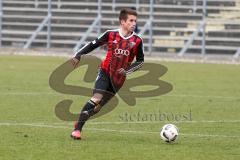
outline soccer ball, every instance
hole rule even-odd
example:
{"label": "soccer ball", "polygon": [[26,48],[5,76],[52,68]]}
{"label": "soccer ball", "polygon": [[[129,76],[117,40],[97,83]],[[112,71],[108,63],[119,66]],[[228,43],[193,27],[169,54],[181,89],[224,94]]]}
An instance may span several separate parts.
{"label": "soccer ball", "polygon": [[161,139],[165,141],[166,142],[172,142],[176,140],[179,134],[179,130],[178,129],[175,125],[171,124],[165,124],[162,128],[160,134]]}

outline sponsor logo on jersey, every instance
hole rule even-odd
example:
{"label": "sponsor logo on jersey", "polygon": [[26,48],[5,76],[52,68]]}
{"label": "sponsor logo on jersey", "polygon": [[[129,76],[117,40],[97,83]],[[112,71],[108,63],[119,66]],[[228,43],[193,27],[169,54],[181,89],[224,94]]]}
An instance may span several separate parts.
{"label": "sponsor logo on jersey", "polygon": [[114,50],[114,54],[116,57],[120,57],[121,55],[128,56],[129,56],[130,53],[129,50],[119,49],[121,48],[117,48]]}

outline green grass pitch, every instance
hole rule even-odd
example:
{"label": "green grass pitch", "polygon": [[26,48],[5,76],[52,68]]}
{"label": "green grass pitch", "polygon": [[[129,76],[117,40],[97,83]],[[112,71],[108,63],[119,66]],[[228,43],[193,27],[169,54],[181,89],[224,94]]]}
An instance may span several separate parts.
{"label": "green grass pitch", "polygon": [[[106,160],[110,159],[117,160],[148,160],[152,159],[173,160],[240,160],[240,65],[178,63],[154,61],[168,67],[168,72],[160,78],[170,83],[173,85],[173,90],[167,94],[158,97],[138,98],[136,106],[130,107],[119,98],[119,104],[116,109],[109,113],[96,119],[89,121],[85,126],[83,134],[83,140],[79,141],[75,141],[70,138],[73,122],[67,122],[59,120],[56,116],[54,110],[56,104],[64,99],[72,99],[74,101],[70,112],[77,113],[89,97],[69,95],[58,93],[50,88],[48,82],[49,77],[53,70],[67,60],[67,58],[59,57],[17,56],[12,56],[0,55],[0,160],[41,160],[45,159],[50,160],[96,160]],[[160,128],[167,123],[174,123],[180,130],[180,134],[179,138],[175,143],[169,144],[162,141],[159,136]],[[66,83],[76,85],[82,85],[81,73],[85,70],[77,69],[66,79]],[[168,120],[165,116],[158,119],[151,119],[150,115],[155,113],[163,115],[169,115]],[[83,86],[92,87],[92,83],[87,83]],[[177,121],[170,117],[178,115]]]}

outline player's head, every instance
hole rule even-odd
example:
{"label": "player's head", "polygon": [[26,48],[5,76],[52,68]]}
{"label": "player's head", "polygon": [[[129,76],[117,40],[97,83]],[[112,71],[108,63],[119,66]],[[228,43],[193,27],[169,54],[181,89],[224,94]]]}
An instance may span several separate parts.
{"label": "player's head", "polygon": [[136,26],[137,17],[137,13],[136,10],[135,10],[128,8],[124,8],[126,9],[122,9],[120,12],[119,17],[120,26],[125,30],[129,32],[133,32]]}

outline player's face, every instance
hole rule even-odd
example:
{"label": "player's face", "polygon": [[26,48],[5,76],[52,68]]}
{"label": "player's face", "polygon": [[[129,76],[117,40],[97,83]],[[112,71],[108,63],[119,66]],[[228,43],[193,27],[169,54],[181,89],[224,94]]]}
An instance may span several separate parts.
{"label": "player's face", "polygon": [[133,15],[128,15],[128,17],[126,21],[122,20],[122,25],[125,31],[129,33],[133,32],[136,26],[137,17]]}

